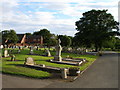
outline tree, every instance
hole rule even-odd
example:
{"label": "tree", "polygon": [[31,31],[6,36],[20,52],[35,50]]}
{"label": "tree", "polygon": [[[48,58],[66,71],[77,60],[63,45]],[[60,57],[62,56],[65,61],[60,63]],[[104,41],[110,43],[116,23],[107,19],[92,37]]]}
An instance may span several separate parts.
{"label": "tree", "polygon": [[3,44],[7,43],[10,37],[9,34],[9,30],[6,30],[2,31],[2,42]]}
{"label": "tree", "polygon": [[116,37],[115,40],[116,38],[115,49],[120,50],[120,38]]}
{"label": "tree", "polygon": [[5,30],[3,31],[2,32],[2,36],[3,44],[14,43],[14,44],[17,43],[18,39],[18,38],[15,31],[13,30],[8,31],[10,30]]}
{"label": "tree", "polygon": [[111,48],[113,51],[115,49],[116,39],[115,37],[112,37],[108,40],[107,40],[103,43],[103,47],[106,48]]}
{"label": "tree", "polygon": [[33,35],[30,33],[25,33],[26,37],[27,36]]}
{"label": "tree", "polygon": [[51,32],[46,29],[41,29],[41,30],[33,33],[33,35],[39,35],[43,37],[43,42],[45,46],[46,44],[49,48],[52,44],[53,45],[56,43],[55,38],[56,40],[56,36],[55,35],[50,33]]}
{"label": "tree", "polygon": [[67,47],[71,45],[71,38],[69,36],[63,35],[58,35],[58,37],[61,41],[61,46],[66,46]]}
{"label": "tree", "polygon": [[[110,37],[115,36],[118,31],[118,22],[115,21],[113,16],[109,13],[107,13],[107,10],[93,10],[83,13],[83,17],[81,18],[79,19],[81,20],[76,21],[75,24],[77,26],[76,30],[77,28],[78,33],[75,34],[76,43],[77,42],[79,42],[80,41],[82,45],[90,47],[91,45],[95,45],[94,46],[96,50],[97,51],[101,50],[102,47],[104,42],[105,41],[110,39]],[[113,31],[113,29],[116,29],[116,31]]]}
{"label": "tree", "polygon": [[18,39],[18,38],[15,31],[14,30],[10,30],[9,35],[10,36],[9,39],[9,43],[15,43],[13,44],[17,43]]}
{"label": "tree", "polygon": [[70,46],[73,47],[73,38],[75,38],[71,36],[67,36],[70,38],[71,42]]}

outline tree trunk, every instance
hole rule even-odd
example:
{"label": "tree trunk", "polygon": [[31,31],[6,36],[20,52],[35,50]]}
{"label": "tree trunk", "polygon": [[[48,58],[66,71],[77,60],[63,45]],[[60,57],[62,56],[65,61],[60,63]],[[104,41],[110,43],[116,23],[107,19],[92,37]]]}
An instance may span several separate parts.
{"label": "tree trunk", "polygon": [[98,46],[96,44],[95,48],[95,52],[98,52]]}

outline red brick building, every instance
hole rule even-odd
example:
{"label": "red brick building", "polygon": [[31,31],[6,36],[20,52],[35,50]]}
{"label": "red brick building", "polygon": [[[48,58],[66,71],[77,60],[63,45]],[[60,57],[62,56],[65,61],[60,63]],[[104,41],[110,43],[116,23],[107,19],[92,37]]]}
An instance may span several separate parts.
{"label": "red brick building", "polygon": [[24,34],[17,34],[17,35],[19,39],[19,40],[16,45],[22,46],[21,45],[23,46],[26,45],[43,45],[43,37],[38,35],[31,35],[27,36]]}

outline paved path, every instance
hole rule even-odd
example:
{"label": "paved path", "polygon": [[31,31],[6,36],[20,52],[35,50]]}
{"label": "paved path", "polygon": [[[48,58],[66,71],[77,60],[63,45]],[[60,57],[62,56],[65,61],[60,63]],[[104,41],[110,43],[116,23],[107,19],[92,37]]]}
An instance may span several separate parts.
{"label": "paved path", "polygon": [[106,51],[106,55],[104,55],[94,62],[92,66],[89,67],[87,71],[83,73],[81,77],[79,77],[76,81],[72,82],[65,82],[53,83],[47,86],[48,88],[52,87],[53,88],[117,88],[118,86],[118,54],[116,53],[111,53],[110,51],[108,55]]}
{"label": "paved path", "polygon": [[54,82],[54,80],[50,80],[48,79],[44,80],[43,78],[43,80],[39,79],[33,79],[21,77],[19,77],[8,75],[2,75],[2,80],[3,78],[2,83],[2,87],[5,88],[42,88]]}
{"label": "paved path", "polygon": [[51,79],[43,80],[29,79],[27,78],[15,77],[7,75],[3,75],[3,88],[117,88],[118,86],[118,54],[116,53],[111,53],[104,55],[94,62],[92,66],[89,67],[87,71],[82,74],[78,79],[73,82],[64,82],[60,80],[49,80]]}

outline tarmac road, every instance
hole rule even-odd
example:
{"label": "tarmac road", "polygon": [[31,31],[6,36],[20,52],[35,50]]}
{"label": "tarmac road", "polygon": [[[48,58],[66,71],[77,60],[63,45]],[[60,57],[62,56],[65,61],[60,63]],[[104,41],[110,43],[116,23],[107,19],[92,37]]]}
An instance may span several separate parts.
{"label": "tarmac road", "polygon": [[101,56],[99,59],[94,62],[92,66],[89,67],[91,68],[86,69],[88,70],[84,72],[76,81],[72,82],[65,82],[53,83],[47,86],[46,88],[118,88],[118,55],[117,53],[109,52],[105,52],[105,55]]}
{"label": "tarmac road", "polygon": [[32,79],[20,77],[11,76],[9,75],[2,75],[3,77],[2,76],[3,81],[2,84],[3,88],[118,88],[118,54],[116,53],[108,53],[110,54],[106,54],[97,59],[87,70],[88,71],[86,71],[79,77],[78,78],[78,79],[73,82],[65,82],[61,80],[54,80],[48,79],[44,80],[38,79]]}

